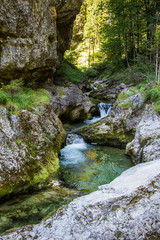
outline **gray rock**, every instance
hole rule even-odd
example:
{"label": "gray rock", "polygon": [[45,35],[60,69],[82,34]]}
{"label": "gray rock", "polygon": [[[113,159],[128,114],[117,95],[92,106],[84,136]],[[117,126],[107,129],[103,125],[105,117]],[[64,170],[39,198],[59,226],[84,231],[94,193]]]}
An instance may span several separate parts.
{"label": "gray rock", "polygon": [[114,103],[116,98],[117,98],[120,92],[124,89],[128,89],[127,85],[126,85],[123,83],[117,86],[110,86],[109,83],[108,79],[98,79],[93,82],[90,87],[92,91],[91,90],[90,96],[94,98],[101,99],[99,100],[106,101],[112,103]]}
{"label": "gray rock", "polygon": [[1,240],[28,239],[26,240],[36,239],[43,240],[47,239],[54,240],[94,240],[92,239],[109,240],[117,239],[126,240],[126,239],[133,240],[138,239],[138,240],[154,238],[154,236],[160,235],[160,204],[159,200],[160,196],[160,159],[152,162],[140,164],[126,171],[119,177],[109,184],[99,187],[99,190],[88,195],[76,199],[67,206],[59,210],[49,218],[37,225],[32,226],[28,226],[21,228],[12,230],[0,238]]}
{"label": "gray rock", "polygon": [[51,105],[45,105],[38,109],[24,110],[19,111],[19,115],[13,115],[4,107],[0,107],[0,178],[0,197],[2,197],[13,192],[17,192],[25,189],[28,187],[36,185],[43,182],[49,178],[53,173],[57,172],[59,165],[59,161],[57,156],[60,150],[61,145],[65,140],[66,135],[64,130],[60,121],[54,113]]}
{"label": "gray rock", "polygon": [[[116,102],[119,104],[130,102],[133,109],[139,109],[143,107],[144,105],[144,101],[141,95],[139,94],[135,94],[137,95],[134,95],[122,101]],[[126,90],[125,91],[126,93]]]}
{"label": "gray rock", "polygon": [[0,37],[1,35],[0,44],[0,76],[5,80],[10,80],[22,77],[28,80],[30,79],[43,81],[52,76],[56,69],[59,65],[65,51],[65,50],[69,48],[72,35],[73,22],[80,8],[82,1],[76,0],[68,0],[64,1],[56,0],[45,0],[35,1],[15,0],[13,1],[1,1],[0,8]]}
{"label": "gray rock", "polygon": [[160,155],[160,138],[153,140],[149,145],[144,147],[142,157],[142,162],[146,162],[156,160],[154,159],[159,159]]}
{"label": "gray rock", "polygon": [[59,118],[65,121],[70,120],[68,121],[84,120],[92,117],[91,113],[93,108],[94,108],[94,104],[92,104],[89,98],[89,97],[86,96],[79,87],[73,84],[70,85],[72,86],[66,87],[58,87],[56,88],[56,92],[54,96],[52,96],[52,102],[53,108],[55,112]]}

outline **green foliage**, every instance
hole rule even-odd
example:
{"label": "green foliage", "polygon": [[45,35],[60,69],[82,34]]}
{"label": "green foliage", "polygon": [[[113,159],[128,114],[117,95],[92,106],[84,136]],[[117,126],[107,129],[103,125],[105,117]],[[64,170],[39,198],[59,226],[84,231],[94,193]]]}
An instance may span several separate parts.
{"label": "green foliage", "polygon": [[86,74],[88,78],[96,78],[98,76],[98,72],[95,68],[91,67],[93,68],[89,68],[85,71],[85,75]]}
{"label": "green foliage", "polygon": [[[160,8],[160,4],[159,0],[142,1],[114,0],[84,0],[80,12],[75,21],[73,39],[71,49],[67,54],[67,59],[78,66],[83,66],[90,67],[99,62],[107,62],[119,68],[126,66],[130,67],[138,63],[140,69],[135,69],[135,73],[132,75],[136,83],[144,80],[144,76],[138,73],[144,72],[140,68],[140,64],[141,62],[146,64],[146,71],[148,71],[146,60],[155,65],[156,52],[160,47],[159,43],[160,41],[160,20],[159,16]],[[128,71],[128,77],[124,78],[124,82],[131,82],[131,77]],[[122,76],[114,76],[120,80]],[[105,74],[108,75],[109,68]]]}
{"label": "green foliage", "polygon": [[79,69],[72,64],[65,60],[62,64],[60,68],[57,70],[56,75],[56,80],[61,80],[59,81],[67,82],[67,81],[75,83],[79,83],[87,79],[87,76]]}
{"label": "green foliage", "polygon": [[132,103],[128,101],[127,102],[121,103],[118,105],[123,108],[127,108],[132,107]]}
{"label": "green foliage", "polygon": [[117,101],[121,101],[126,99],[138,93],[138,89],[136,87],[132,87],[127,91],[122,91],[119,95],[117,99]]}
{"label": "green foliage", "polygon": [[151,100],[151,101],[155,101],[154,102],[158,100],[159,98],[160,100],[160,93],[159,88],[154,88],[148,91],[148,98],[152,99]]}
{"label": "green foliage", "polygon": [[23,87],[23,81],[20,79],[16,80],[14,80],[8,85],[3,85],[1,89],[0,90],[0,105],[5,105],[11,111],[16,113],[21,109],[30,109],[33,107],[39,106],[43,104],[49,104],[50,102],[50,98],[45,89],[41,90],[43,89],[37,90],[31,90],[33,89]]}

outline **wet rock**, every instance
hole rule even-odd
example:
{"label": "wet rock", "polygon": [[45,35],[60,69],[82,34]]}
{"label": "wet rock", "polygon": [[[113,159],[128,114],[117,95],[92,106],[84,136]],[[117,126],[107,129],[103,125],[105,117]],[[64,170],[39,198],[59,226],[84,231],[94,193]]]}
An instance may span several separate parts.
{"label": "wet rock", "polygon": [[43,185],[45,181],[59,169],[59,163],[58,154],[60,150],[61,144],[64,143],[66,136],[65,132],[60,121],[54,113],[51,105],[44,105],[39,108],[35,108],[31,110],[21,110],[17,115],[13,115],[7,108],[3,107],[0,108],[0,180],[0,198],[13,192],[17,192],[22,191],[29,187],[36,185],[40,183]]}
{"label": "wet rock", "polygon": [[91,113],[94,108],[95,105],[91,103],[90,98],[85,95],[79,87],[73,84],[71,86],[67,87],[58,87],[57,86],[55,95],[52,98],[52,104],[55,112],[59,117],[61,119],[65,122],[66,121],[70,121],[83,120],[88,119],[92,117]]}
{"label": "wet rock", "polygon": [[52,77],[61,60],[66,49],[69,49],[71,38],[72,36],[73,22],[80,8],[82,1],[76,0],[58,1],[60,0],[53,0],[44,1],[46,0],[35,1],[16,0],[8,2],[1,0],[0,9],[0,37],[1,35],[0,44],[0,76],[5,81],[16,79],[21,77],[29,81],[31,80],[39,80],[40,82]]}
{"label": "wet rock", "polygon": [[99,190],[88,195],[76,199],[67,206],[59,210],[49,218],[37,225],[32,226],[28,226],[21,228],[12,230],[0,238],[2,240],[13,239],[11,240],[18,239],[60,239],[69,240],[74,239],[78,240],[81,239],[85,240],[98,239],[118,240],[119,239],[125,240],[126,239],[135,240],[150,239],[160,235],[160,212],[159,214],[160,204],[159,200],[160,196],[160,159],[152,162],[140,164],[128,170],[112,182],[109,184],[99,187]]}

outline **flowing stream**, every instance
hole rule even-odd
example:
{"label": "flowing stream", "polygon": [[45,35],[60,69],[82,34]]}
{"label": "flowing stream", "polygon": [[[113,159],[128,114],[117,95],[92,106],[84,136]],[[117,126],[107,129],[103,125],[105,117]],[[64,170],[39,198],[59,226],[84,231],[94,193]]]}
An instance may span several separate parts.
{"label": "flowing stream", "polygon": [[35,224],[41,221],[45,217],[63,205],[66,204],[76,197],[93,191],[97,190],[98,186],[110,182],[125,170],[132,166],[131,160],[124,154],[124,150],[120,149],[103,146],[91,145],[86,143],[81,136],[78,135],[74,132],[77,128],[85,126],[99,120],[109,114],[111,110],[111,104],[99,104],[100,116],[84,122],[80,124],[64,125],[69,131],[66,146],[61,151],[60,161],[62,185],[57,184],[57,186],[51,186],[43,190],[20,196],[17,196],[5,202],[0,204],[0,234],[8,229],[29,224]]}
{"label": "flowing stream", "polygon": [[[67,187],[71,188],[75,188],[85,192],[91,192],[97,190],[98,186],[103,184],[108,183],[118,176],[125,170],[132,166],[130,158],[125,155],[124,150],[110,147],[87,144],[82,137],[76,134],[73,126],[73,133],[68,134],[66,145],[61,151],[60,164],[61,166],[63,179]],[[90,124],[101,119],[101,118],[105,117],[110,113],[111,109],[111,104],[99,104],[100,117],[95,117],[91,120],[85,121],[85,125]],[[82,127],[81,125],[77,128]]]}

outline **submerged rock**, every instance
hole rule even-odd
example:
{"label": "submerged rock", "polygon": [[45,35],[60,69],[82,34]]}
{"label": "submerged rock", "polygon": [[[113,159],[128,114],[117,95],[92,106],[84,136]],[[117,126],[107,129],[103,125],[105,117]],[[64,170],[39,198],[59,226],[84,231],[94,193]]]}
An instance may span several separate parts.
{"label": "submerged rock", "polygon": [[52,106],[50,105],[46,105],[39,108],[35,108],[31,110],[22,110],[16,115],[11,114],[13,113],[8,112],[7,108],[3,107],[0,108],[0,143],[1,141],[0,150],[0,198],[13,192],[18,192],[23,190],[29,187],[42,183],[46,180],[54,173],[59,169],[59,163],[58,154],[60,150],[61,145],[65,140],[66,134],[62,126],[62,124],[53,111]]}
{"label": "submerged rock", "polygon": [[80,196],[80,195],[77,191],[66,188],[61,185],[56,185],[58,186],[51,186],[40,191],[32,191],[31,193],[20,195],[15,196],[8,200],[8,201],[1,203],[0,208],[0,234],[5,231],[9,229],[26,225],[30,223],[31,224],[35,224],[39,223],[42,219],[46,217],[59,208],[63,205],[68,203],[76,197]]}
{"label": "submerged rock", "polygon": [[64,1],[58,0],[49,0],[47,1],[43,0],[37,1],[15,0],[10,2],[2,1],[1,0],[0,7],[0,77],[5,81],[16,79],[21,77],[29,81],[30,79],[43,81],[52,78],[54,72],[59,65],[65,51],[69,48],[72,35],[73,23],[77,13],[78,13],[83,0],[68,0]]}
{"label": "submerged rock", "polygon": [[28,226],[21,228],[12,230],[0,238],[2,240],[13,239],[25,239],[29,240],[34,239],[51,239],[55,240],[59,239],[70,240],[74,239],[77,240],[84,240],[101,239],[114,240],[122,239],[120,240],[150,239],[160,235],[160,204],[159,200],[160,196],[160,160],[155,160],[157,161],[140,164],[126,171],[109,184],[99,187],[99,190],[88,195],[76,199],[67,206],[59,210],[49,218],[37,225],[32,226]]}
{"label": "submerged rock", "polygon": [[55,112],[59,117],[61,119],[64,121],[69,121],[84,120],[92,117],[92,115],[91,113],[94,108],[95,105],[91,103],[90,98],[85,95],[79,87],[73,84],[71,86],[67,87],[57,87],[56,90],[54,97],[52,97],[52,104]]}

